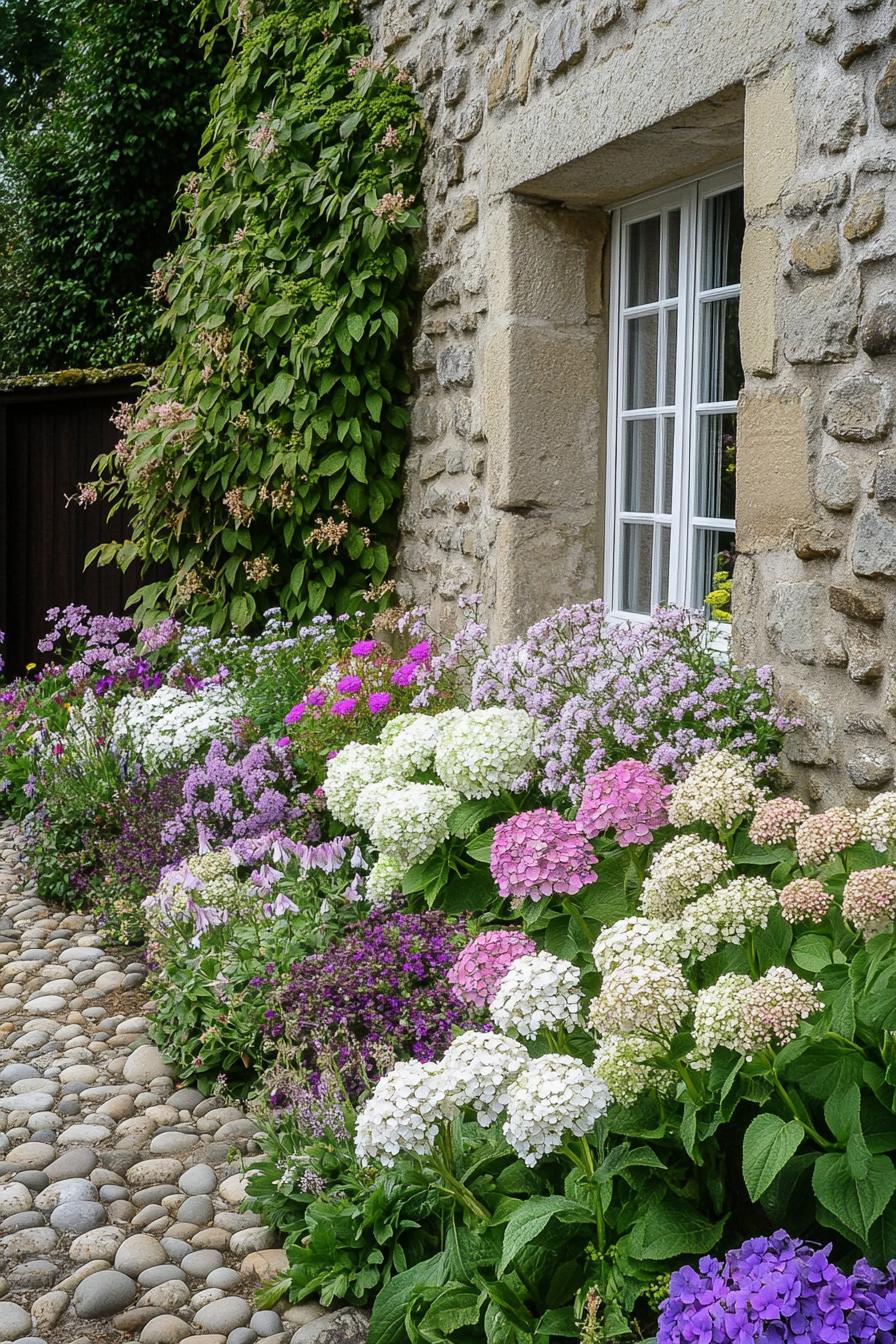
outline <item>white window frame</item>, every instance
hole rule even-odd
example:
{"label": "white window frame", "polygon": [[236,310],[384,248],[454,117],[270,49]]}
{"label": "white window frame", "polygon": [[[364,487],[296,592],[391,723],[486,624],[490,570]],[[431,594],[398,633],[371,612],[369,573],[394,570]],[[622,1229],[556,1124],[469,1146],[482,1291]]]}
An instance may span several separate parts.
{"label": "white window frame", "polygon": [[[627,611],[622,604],[622,522],[668,523],[669,514],[627,513],[621,508],[624,422],[645,417],[645,410],[624,411],[623,380],[625,376],[623,336],[624,317],[639,314],[640,307],[623,308],[629,225],[670,209],[680,210],[678,297],[641,305],[645,314],[678,307],[675,406],[655,407],[652,414],[674,414],[674,455],[669,571],[669,604],[694,608],[692,591],[697,533],[706,530],[734,532],[734,519],[710,519],[694,513],[698,412],[722,415],[736,414],[737,402],[699,403],[698,310],[705,301],[740,297],[741,283],[704,291],[699,288],[698,277],[703,255],[704,202],[713,196],[743,185],[743,167],[738,164],[708,175],[683,182],[672,188],[636,198],[618,207],[612,214],[608,402],[607,471],[605,537],[604,594],[610,618],[627,622],[649,621],[648,614]],[[726,622],[709,621],[712,642],[724,648],[730,639],[730,627]],[[657,322],[658,360],[657,400],[661,395],[659,380],[664,364],[665,322]],[[654,594],[657,586],[658,548],[654,547]],[[662,271],[666,257],[659,259]]]}

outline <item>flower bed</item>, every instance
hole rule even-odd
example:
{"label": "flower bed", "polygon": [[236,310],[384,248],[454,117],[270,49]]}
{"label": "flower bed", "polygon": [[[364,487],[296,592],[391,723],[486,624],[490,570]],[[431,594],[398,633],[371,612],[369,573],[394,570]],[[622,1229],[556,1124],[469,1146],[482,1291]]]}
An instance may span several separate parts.
{"label": "flower bed", "polygon": [[2,691],[2,798],[25,822],[41,891],[103,908],[110,938],[146,936],[159,990],[153,1036],[184,1078],[251,1096],[265,1137],[249,1195],[287,1236],[289,1272],[260,1298],[317,1296],[372,1306],[371,1344],[424,1340],[496,1344],[651,1337],[664,1341],[892,1339],[896,1308],[890,1260],[896,1257],[896,1015],[896,794],[879,794],[862,813],[839,807],[815,816],[797,799],[774,796],[772,765],[786,721],[764,673],[716,666],[693,617],[667,612],[633,634],[607,628],[600,603],[559,613],[513,645],[487,653],[475,615],[448,644],[429,638],[418,611],[380,621],[321,618],[294,630],[272,613],[257,636],[220,637],[172,623],[138,634],[128,622],[62,612],[47,645],[56,663]]}

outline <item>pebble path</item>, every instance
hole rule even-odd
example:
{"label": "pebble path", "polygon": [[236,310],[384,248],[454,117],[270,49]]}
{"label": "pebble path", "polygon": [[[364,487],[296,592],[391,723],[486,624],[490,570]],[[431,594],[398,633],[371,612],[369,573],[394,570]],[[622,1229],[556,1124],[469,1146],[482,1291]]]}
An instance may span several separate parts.
{"label": "pebble path", "polygon": [[0,820],[0,1344],[323,1344],[358,1344],[365,1334],[363,1314],[346,1307],[327,1315],[316,1302],[261,1312],[252,1301],[257,1286],[286,1265],[277,1238],[255,1212],[243,1212],[245,1162],[255,1150],[256,1124],[237,1105],[178,1085],[156,1047],[148,1041],[143,963],[105,951],[91,917],[50,908],[35,896],[15,824]]}

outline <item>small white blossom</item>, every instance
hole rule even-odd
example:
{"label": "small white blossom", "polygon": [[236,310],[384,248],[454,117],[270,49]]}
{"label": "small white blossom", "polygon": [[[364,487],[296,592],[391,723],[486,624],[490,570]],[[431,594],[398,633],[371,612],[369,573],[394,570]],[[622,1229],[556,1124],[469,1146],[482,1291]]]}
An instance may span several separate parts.
{"label": "small white blossom", "polygon": [[562,1143],[567,1133],[580,1137],[590,1132],[596,1123],[606,1112],[612,1100],[608,1087],[593,1070],[575,1058],[559,1054],[547,1054],[531,1061],[527,1068],[509,1086],[503,1132],[505,1139],[527,1166],[534,1166],[540,1158],[556,1150]]}
{"label": "small white blossom", "polygon": [[674,1034],[693,1007],[694,997],[679,966],[671,966],[655,958],[644,957],[641,961],[625,963],[605,977],[600,993],[590,1006],[589,1025],[601,1035],[649,1035],[668,1039]]}
{"label": "small white blossom", "polygon": [[532,1040],[541,1029],[574,1028],[577,1023],[582,996],[579,973],[574,965],[545,951],[515,958],[501,981],[491,1001],[490,1010],[493,1021],[502,1031],[513,1030],[522,1037]]}
{"label": "small white blossom", "polygon": [[462,800],[454,790],[438,785],[408,783],[388,792],[379,802],[369,829],[370,840],[380,852],[401,861],[408,867],[428,857],[449,836],[448,818]]}
{"label": "small white blossom", "polygon": [[596,967],[602,974],[606,974],[629,961],[652,957],[673,964],[683,956],[681,927],[675,922],[633,916],[624,919],[605,929],[600,933],[593,947],[593,957]]}
{"label": "small white blossom", "polygon": [[721,976],[717,983],[698,992],[694,1016],[695,1051],[689,1062],[696,1068],[708,1068],[715,1049],[721,1047],[746,1055],[751,1053],[754,1044],[746,1025],[746,1009],[753,986],[750,976],[731,973]]}
{"label": "small white blossom", "polygon": [[399,1062],[379,1081],[358,1115],[354,1147],[359,1161],[374,1161],[386,1167],[393,1167],[396,1157],[403,1153],[426,1156],[430,1153],[442,1122],[453,1117],[457,1109],[450,1096],[453,1080],[451,1072],[437,1063]]}
{"label": "small white blossom", "polygon": [[441,1061],[442,1066],[449,1070],[453,1078],[451,1098],[460,1107],[469,1105],[473,1108],[479,1124],[485,1127],[494,1122],[505,1107],[510,1083],[529,1065],[530,1059],[527,1049],[519,1042],[494,1032],[467,1031],[454,1040]]}
{"label": "small white blossom", "polygon": [[670,819],[674,825],[683,826],[703,821],[719,830],[730,828],[738,818],[753,810],[761,795],[756,783],[752,767],[747,759],[730,751],[724,750],[701,755],[684,780],[673,787],[668,809]]}
{"label": "small white blossom", "polygon": [[455,715],[444,726],[435,749],[435,770],[441,780],[466,798],[476,799],[494,796],[509,788],[536,764],[535,747],[539,731],[537,721],[524,711],[498,707],[492,707]]}
{"label": "small white blossom", "polygon": [[877,795],[858,817],[861,837],[878,851],[885,852],[896,840],[896,791],[887,791]]}
{"label": "small white blossom", "polygon": [[665,1095],[675,1090],[675,1075],[650,1063],[651,1059],[662,1052],[662,1043],[634,1035],[602,1037],[595,1053],[593,1070],[606,1084],[615,1102],[622,1106],[632,1106],[644,1091],[654,1089]]}
{"label": "small white blossom", "polygon": [[702,839],[695,835],[685,834],[673,838],[656,853],[642,887],[640,902],[643,913],[649,918],[663,920],[673,919],[681,914],[687,903],[693,901],[701,887],[706,887],[731,868],[731,861],[723,848],[715,842]]}
{"label": "small white blossom", "polygon": [[232,690],[223,686],[213,686],[199,693],[190,694],[175,687],[164,686],[147,695],[134,693],[124,696],[116,707],[112,722],[111,736],[116,745],[132,751],[146,765],[155,770],[169,768],[192,761],[216,738],[228,735],[233,719],[244,713],[242,703]]}
{"label": "small white blossom", "polygon": [[741,944],[749,931],[767,926],[770,911],[777,903],[777,893],[763,877],[739,876],[723,887],[716,888],[687,906],[682,916],[680,926],[683,954],[703,959],[711,955],[722,943]]}
{"label": "small white blossom", "polygon": [[383,752],[379,746],[353,742],[347,744],[335,757],[328,762],[322,787],[330,813],[339,822],[345,825],[356,825],[355,810],[359,796],[365,786],[385,778],[389,772],[386,766]]}
{"label": "small white blossom", "polygon": [[373,825],[381,804],[391,796],[395,791],[403,786],[403,781],[391,774],[365,785],[359,792],[354,808],[354,823],[368,833]]}

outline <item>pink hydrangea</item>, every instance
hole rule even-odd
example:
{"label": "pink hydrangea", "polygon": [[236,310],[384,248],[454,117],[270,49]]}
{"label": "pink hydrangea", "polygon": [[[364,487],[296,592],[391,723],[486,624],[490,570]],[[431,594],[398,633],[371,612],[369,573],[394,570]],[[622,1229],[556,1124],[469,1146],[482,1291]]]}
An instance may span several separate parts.
{"label": "pink hydrangea", "polygon": [[670,786],[650,767],[639,761],[630,759],[621,761],[587,778],[576,822],[578,829],[586,836],[593,837],[610,829],[614,830],[617,843],[621,846],[651,843],[655,832],[668,823],[667,802],[671,792]]}
{"label": "pink hydrangea", "polygon": [[782,916],[790,923],[809,922],[815,924],[821,923],[827,913],[830,903],[830,898],[823,884],[816,879],[803,877],[792,880],[779,893],[779,903]]}
{"label": "pink hydrangea", "polygon": [[512,963],[520,957],[534,954],[537,950],[535,942],[520,930],[499,928],[483,932],[466,945],[447,974],[447,978],[455,993],[462,1001],[479,1009],[487,1007]]}
{"label": "pink hydrangea", "polygon": [[802,801],[789,797],[781,797],[764,801],[758,805],[749,830],[749,838],[756,845],[776,845],[794,841],[797,829],[809,816],[809,808]]}
{"label": "pink hydrangea", "polygon": [[811,815],[797,827],[795,838],[797,853],[801,865],[820,865],[860,840],[860,828],[855,814],[845,807],[833,807],[820,814]]}
{"label": "pink hydrangea", "polygon": [[536,900],[549,895],[572,895],[595,880],[597,860],[593,850],[574,822],[567,821],[550,809],[537,809],[514,816],[496,827],[491,856],[491,870],[501,895],[519,905],[525,898]]}
{"label": "pink hydrangea", "polygon": [[842,897],[842,911],[844,919],[868,935],[888,927],[896,916],[896,870],[889,865],[878,868],[854,871],[847,879]]}

